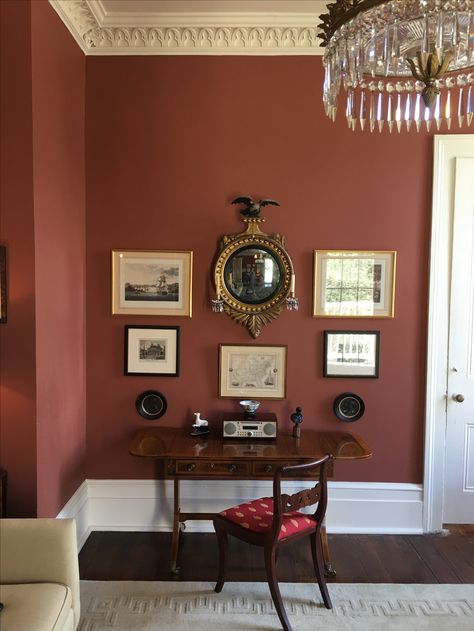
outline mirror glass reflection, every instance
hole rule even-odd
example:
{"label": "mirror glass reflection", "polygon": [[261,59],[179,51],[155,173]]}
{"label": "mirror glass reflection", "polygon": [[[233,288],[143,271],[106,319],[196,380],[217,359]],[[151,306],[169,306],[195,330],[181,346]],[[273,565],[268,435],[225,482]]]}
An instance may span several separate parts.
{"label": "mirror glass reflection", "polygon": [[227,289],[233,297],[246,304],[257,304],[265,302],[273,297],[280,289],[284,279],[283,272],[277,259],[273,253],[263,248],[249,247],[244,247],[235,252],[226,263],[224,270],[224,282]]}

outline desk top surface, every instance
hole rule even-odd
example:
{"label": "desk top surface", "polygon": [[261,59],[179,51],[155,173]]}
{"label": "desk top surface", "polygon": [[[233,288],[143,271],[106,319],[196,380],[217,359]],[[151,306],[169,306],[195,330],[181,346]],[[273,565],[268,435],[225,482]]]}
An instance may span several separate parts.
{"label": "desk top surface", "polygon": [[186,458],[255,460],[256,459],[284,459],[291,458],[312,460],[329,453],[337,459],[356,459],[369,458],[373,453],[363,439],[352,433],[340,431],[329,431],[301,430],[301,439],[296,439],[290,434],[280,434],[273,440],[225,439],[215,433],[197,437],[190,436],[189,431],[181,428],[153,427],[139,430],[131,442],[129,450],[132,455],[159,459]]}

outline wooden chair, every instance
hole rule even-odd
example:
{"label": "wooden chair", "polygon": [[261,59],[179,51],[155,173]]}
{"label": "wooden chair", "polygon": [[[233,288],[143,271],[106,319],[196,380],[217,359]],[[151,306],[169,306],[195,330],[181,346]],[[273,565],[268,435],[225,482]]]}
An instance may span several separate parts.
{"label": "wooden chair", "polygon": [[[228,509],[215,516],[213,521],[218,540],[219,552],[219,573],[215,591],[220,593],[225,581],[227,534],[232,535],[251,544],[263,547],[267,579],[274,604],[284,630],[292,631],[281,597],[276,574],[276,563],[280,547],[304,536],[310,536],[313,561],[318,584],[326,608],[331,609],[332,605],[324,577],[324,567],[322,555],[321,527],[327,507],[327,465],[333,456],[327,456],[311,463],[281,467],[276,471],[273,482],[273,498],[261,498]],[[281,481],[284,476],[296,477],[313,469],[319,469],[318,480],[315,486],[290,495],[281,493]],[[301,513],[298,509],[317,504],[314,514]]]}

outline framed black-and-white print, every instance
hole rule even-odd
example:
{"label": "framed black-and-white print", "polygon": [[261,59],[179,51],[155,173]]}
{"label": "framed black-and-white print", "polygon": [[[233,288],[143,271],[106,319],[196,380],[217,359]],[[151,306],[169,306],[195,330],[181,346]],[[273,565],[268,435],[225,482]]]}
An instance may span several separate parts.
{"label": "framed black-and-white print", "polygon": [[286,381],[287,347],[274,345],[234,345],[220,344],[219,349],[219,396],[223,398],[281,399],[286,397]]}
{"label": "framed black-and-white print", "polygon": [[394,307],[396,256],[396,251],[380,251],[316,250],[314,256],[313,313],[313,317],[390,318],[394,316]]}
{"label": "framed black-and-white print", "polygon": [[154,376],[179,376],[179,326],[144,326],[125,325],[125,375]]}
{"label": "framed black-and-white print", "polygon": [[323,377],[332,377],[378,378],[379,374],[379,351],[380,331],[324,331]]}
{"label": "framed black-and-white print", "polygon": [[192,251],[149,251],[127,250],[112,250],[112,314],[175,316],[192,316]]}

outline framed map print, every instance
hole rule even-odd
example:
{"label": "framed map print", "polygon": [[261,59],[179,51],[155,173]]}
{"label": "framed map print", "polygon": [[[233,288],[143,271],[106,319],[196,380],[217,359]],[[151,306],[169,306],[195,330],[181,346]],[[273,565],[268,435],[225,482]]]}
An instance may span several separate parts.
{"label": "framed map print", "polygon": [[220,344],[219,349],[219,396],[223,398],[282,399],[286,397],[286,377],[287,347],[272,345],[259,346],[251,345],[232,345]]}

